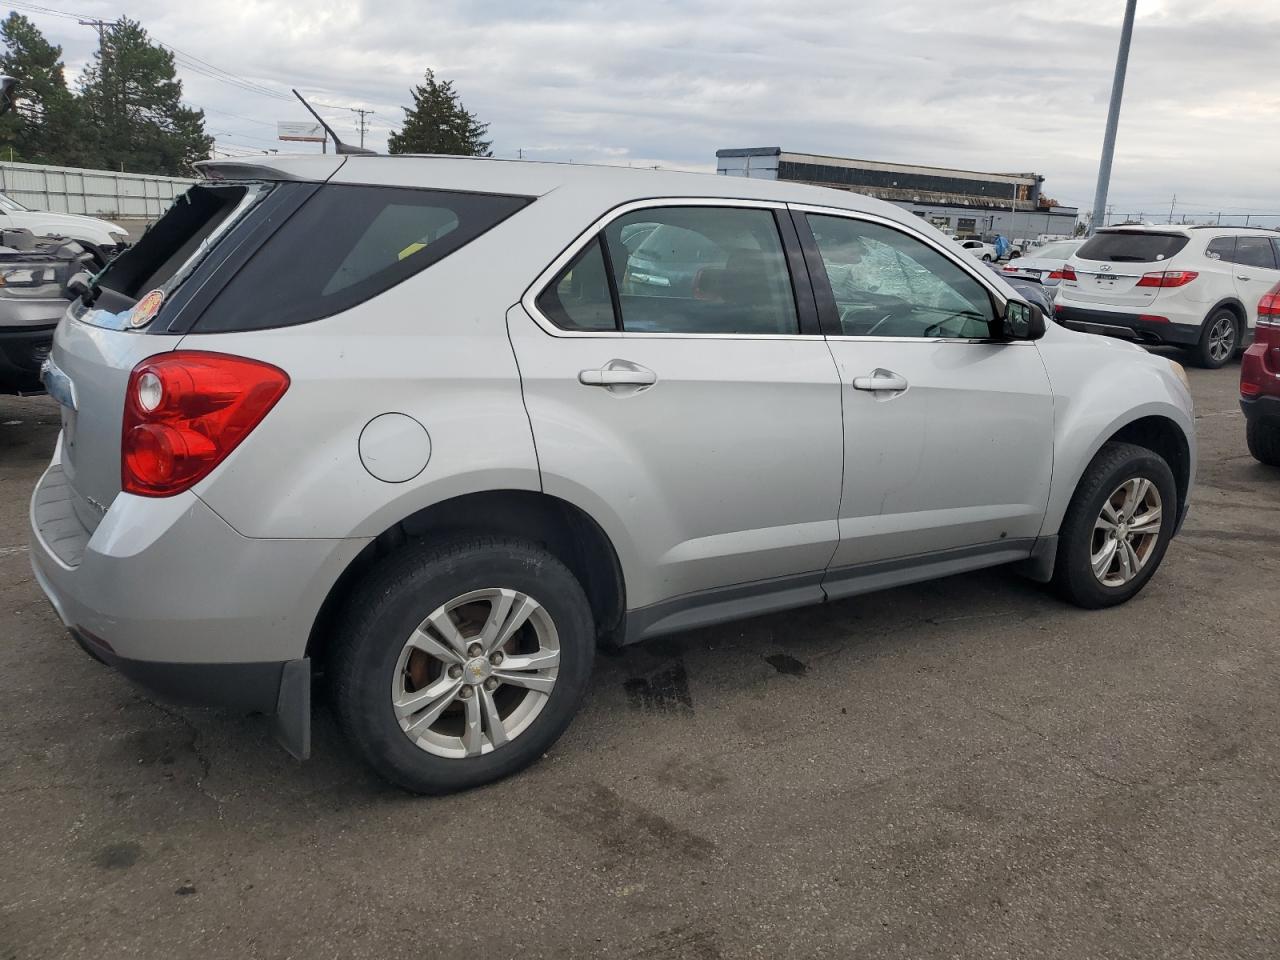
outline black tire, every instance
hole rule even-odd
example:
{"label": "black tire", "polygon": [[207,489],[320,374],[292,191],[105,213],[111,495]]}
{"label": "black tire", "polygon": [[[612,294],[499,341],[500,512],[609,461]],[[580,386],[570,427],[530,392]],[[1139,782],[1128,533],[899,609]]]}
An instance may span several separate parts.
{"label": "black tire", "polygon": [[[1061,526],[1053,582],[1054,589],[1067,601],[1089,610],[1123,604],[1139,592],[1159,567],[1174,531],[1178,509],[1176,482],[1168,463],[1151,450],[1128,443],[1112,442],[1105,444],[1088,466],[1076,489]],[[1161,524],[1158,538],[1145,564],[1131,580],[1119,586],[1105,586],[1094,573],[1091,563],[1095,523],[1107,498],[1125,481],[1141,477],[1155,483],[1161,502]]]}
{"label": "black tire", "polygon": [[1280,466],[1280,423],[1268,422],[1256,418],[1247,421],[1246,438],[1250,454],[1261,463],[1272,466]]}
{"label": "black tire", "polygon": [[[1241,327],[1239,319],[1230,309],[1219,309],[1210,314],[1202,324],[1200,337],[1198,343],[1189,349],[1191,359],[1194,364],[1205,369],[1218,369],[1225,365],[1239,350],[1241,341]],[[1211,348],[1211,334],[1215,327],[1224,319],[1230,321],[1232,333],[1231,345],[1224,355],[1214,358]]]}
{"label": "black tire", "polygon": [[[384,779],[413,793],[444,794],[487,784],[521,770],[544,754],[567,728],[587,689],[595,651],[593,616],[580,583],[559,560],[535,544],[517,539],[476,537],[440,544],[418,543],[402,549],[378,565],[353,592],[347,607],[331,666],[335,709],[341,729],[367,764]],[[547,701],[527,729],[503,745],[479,756],[452,758],[435,755],[419,747],[399,726],[391,701],[391,685],[403,646],[415,629],[440,606],[471,591],[504,586],[527,594],[541,604],[554,623],[561,654],[558,673]]]}

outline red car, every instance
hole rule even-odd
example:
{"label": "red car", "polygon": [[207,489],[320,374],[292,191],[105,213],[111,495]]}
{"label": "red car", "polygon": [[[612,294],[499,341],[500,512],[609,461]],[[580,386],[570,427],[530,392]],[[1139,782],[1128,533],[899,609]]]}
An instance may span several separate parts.
{"label": "red car", "polygon": [[1262,463],[1280,467],[1280,283],[1259,302],[1255,340],[1243,355],[1240,380],[1241,403],[1247,422],[1247,443],[1251,454]]}

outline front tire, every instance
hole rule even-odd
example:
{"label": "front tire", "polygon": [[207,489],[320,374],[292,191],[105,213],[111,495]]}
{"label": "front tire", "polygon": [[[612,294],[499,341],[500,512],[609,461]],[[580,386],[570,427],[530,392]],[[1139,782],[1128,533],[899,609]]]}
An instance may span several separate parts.
{"label": "front tire", "polygon": [[1103,446],[1081,478],[1060,529],[1053,584],[1060,596],[1074,604],[1091,610],[1125,603],[1141,590],[1159,567],[1175,529],[1178,509],[1176,483],[1167,462],[1151,450],[1128,443],[1110,442]]}
{"label": "front tire", "polygon": [[1259,419],[1247,420],[1246,437],[1249,453],[1261,463],[1272,466],[1280,466],[1280,424],[1273,422],[1265,422]]}
{"label": "front tire", "polygon": [[515,539],[473,538],[440,545],[418,543],[388,557],[352,592],[332,667],[335,709],[341,728],[368,766],[388,781],[414,793],[443,794],[483,785],[519,771],[542,755],[566,729],[586,692],[595,651],[592,611],[579,582],[559,560],[535,544]]}
{"label": "front tire", "polygon": [[1238,318],[1232,311],[1221,309],[1210,315],[1203,324],[1199,341],[1191,350],[1192,358],[1196,365],[1208,369],[1218,369],[1225,365],[1234,355],[1240,343],[1240,326]]}

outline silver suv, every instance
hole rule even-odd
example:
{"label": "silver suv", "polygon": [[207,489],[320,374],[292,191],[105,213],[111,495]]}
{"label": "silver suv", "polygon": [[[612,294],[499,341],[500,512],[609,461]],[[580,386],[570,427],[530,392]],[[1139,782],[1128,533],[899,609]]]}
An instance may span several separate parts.
{"label": "silver suv", "polygon": [[1129,344],[1051,326],[991,271],[911,213],[855,194],[782,183],[649,171],[446,158],[319,157],[208,163],[201,182],[68,309],[43,378],[63,409],[61,441],[31,500],[32,566],[58,614],[86,651],[162,695],[271,714],[280,740],[299,757],[308,754],[312,672],[324,674],[343,730],[382,776],[415,792],[446,792],[488,782],[530,764],[565,730],[587,687],[597,642],[619,643],[1000,564],[1015,564],[1086,608],[1125,602],[1152,577],[1186,510],[1195,460],[1192,405],[1181,367]]}

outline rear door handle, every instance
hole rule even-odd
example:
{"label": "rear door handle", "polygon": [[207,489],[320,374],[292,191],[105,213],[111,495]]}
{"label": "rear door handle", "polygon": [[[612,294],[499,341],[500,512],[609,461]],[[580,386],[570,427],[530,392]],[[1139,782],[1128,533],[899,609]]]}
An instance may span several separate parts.
{"label": "rear door handle", "polygon": [[901,392],[906,390],[909,385],[907,380],[901,376],[888,370],[876,369],[871,375],[854,378],[853,385],[854,389],[865,391],[882,392]]}
{"label": "rear door handle", "polygon": [[1245,275],[1237,275],[1237,279],[1243,280],[1247,281],[1251,279],[1249,276]]}
{"label": "rear door handle", "polygon": [[598,369],[587,369],[579,372],[578,379],[581,384],[608,388],[617,386],[642,388],[651,386],[657,382],[657,376],[653,371],[628,361],[615,359]]}

